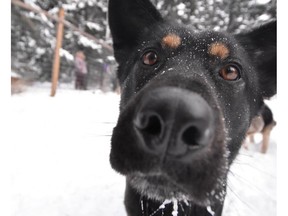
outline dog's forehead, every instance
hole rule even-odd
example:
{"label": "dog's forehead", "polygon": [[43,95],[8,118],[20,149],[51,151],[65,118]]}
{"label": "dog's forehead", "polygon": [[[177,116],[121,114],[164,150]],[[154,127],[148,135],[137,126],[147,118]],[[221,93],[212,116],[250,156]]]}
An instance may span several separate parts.
{"label": "dog's forehead", "polygon": [[189,47],[193,46],[194,50],[200,50],[204,51],[210,55],[217,57],[221,59],[225,59],[227,57],[233,52],[232,49],[235,48],[235,41],[229,35],[222,33],[213,31],[209,31],[197,33],[185,28],[177,29],[170,28],[170,29],[160,33],[157,40],[161,40],[160,41],[162,48],[167,49],[173,49],[175,50],[181,47],[185,47],[185,46]]}

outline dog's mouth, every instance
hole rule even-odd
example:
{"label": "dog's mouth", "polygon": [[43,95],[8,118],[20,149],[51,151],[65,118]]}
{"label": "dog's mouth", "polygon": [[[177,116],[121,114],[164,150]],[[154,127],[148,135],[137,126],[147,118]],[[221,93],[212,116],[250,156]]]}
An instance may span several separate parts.
{"label": "dog's mouth", "polygon": [[184,192],[184,190],[179,187],[176,182],[171,181],[168,176],[160,172],[152,174],[144,174],[140,172],[136,172],[132,174],[128,174],[127,179],[131,186],[144,196],[148,197],[149,199],[160,200],[158,201],[165,200],[174,200],[172,199],[181,200],[191,200],[190,196]]}
{"label": "dog's mouth", "polygon": [[[192,188],[187,188],[187,186],[180,184],[175,181],[173,177],[169,176],[163,172],[157,172],[145,174],[141,172],[135,172],[127,175],[127,180],[130,185],[143,196],[147,197],[148,199],[157,200],[161,202],[168,200],[176,200],[180,202],[184,202],[205,207],[212,205],[216,202],[223,202],[226,194],[226,182],[223,177],[218,179],[214,182],[218,182],[213,188],[206,191],[202,189],[200,193],[194,193],[197,186],[193,185],[188,185]],[[205,179],[202,180],[205,182]],[[194,188],[191,190],[189,189]]]}

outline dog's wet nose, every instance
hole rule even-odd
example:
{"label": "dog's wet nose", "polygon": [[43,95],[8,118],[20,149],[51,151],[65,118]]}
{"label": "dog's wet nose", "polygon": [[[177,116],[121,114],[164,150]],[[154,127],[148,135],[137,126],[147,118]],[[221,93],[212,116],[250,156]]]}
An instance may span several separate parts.
{"label": "dog's wet nose", "polygon": [[189,152],[193,152],[199,149],[207,146],[213,141],[215,128],[213,111],[208,104],[200,95],[187,90],[173,87],[163,87],[154,90],[143,96],[140,104],[134,119],[134,126],[142,147],[146,151],[157,154],[166,154],[174,156],[179,156],[184,155]]}

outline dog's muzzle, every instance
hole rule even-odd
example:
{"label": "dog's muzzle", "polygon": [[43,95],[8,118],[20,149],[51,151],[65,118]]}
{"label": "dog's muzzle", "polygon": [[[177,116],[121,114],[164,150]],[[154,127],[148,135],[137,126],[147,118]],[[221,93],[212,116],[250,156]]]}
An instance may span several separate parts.
{"label": "dog's muzzle", "polygon": [[208,205],[219,197],[224,197],[225,193],[225,180],[227,173],[227,155],[225,139],[225,128],[222,119],[223,119],[221,111],[210,95],[202,91],[203,94],[187,89],[171,86],[160,87],[150,86],[139,93],[125,105],[121,112],[111,140],[112,147],[110,157],[110,161],[113,168],[122,174],[127,176],[128,183],[141,194],[148,197],[159,200],[170,199],[175,198],[180,200],[187,199],[201,205]]}
{"label": "dog's muzzle", "polygon": [[208,104],[199,94],[183,89],[172,87],[160,87],[162,88],[157,88],[145,94],[140,102],[137,106],[133,122],[137,136],[140,141],[139,144],[143,150],[150,154],[156,154],[160,157],[175,157],[181,160],[186,160],[193,156],[194,153],[209,146],[213,141],[215,133],[215,121],[212,109]]}

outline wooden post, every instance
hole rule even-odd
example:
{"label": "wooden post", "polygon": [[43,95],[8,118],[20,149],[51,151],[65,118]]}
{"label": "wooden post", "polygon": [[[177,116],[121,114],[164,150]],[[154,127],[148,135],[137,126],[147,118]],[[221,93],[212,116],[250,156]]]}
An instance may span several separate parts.
{"label": "wooden post", "polygon": [[64,15],[64,9],[62,8],[60,8],[59,13],[59,20],[57,30],[56,47],[55,45],[54,57],[52,73],[52,78],[51,83],[52,81],[51,93],[50,97],[54,97],[56,93],[56,90],[58,82],[59,73],[60,63],[60,49],[62,45],[63,34],[63,30],[64,24],[63,25]]}

